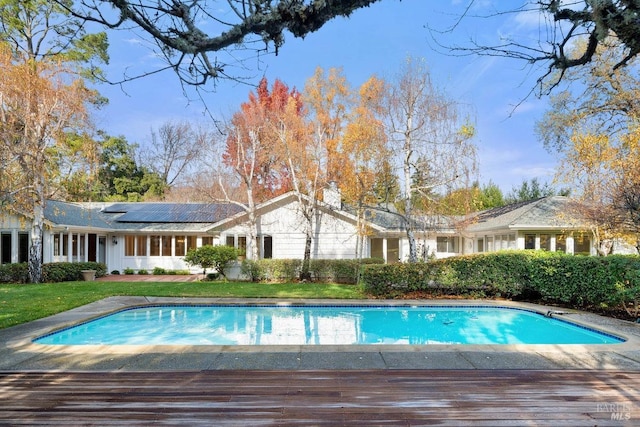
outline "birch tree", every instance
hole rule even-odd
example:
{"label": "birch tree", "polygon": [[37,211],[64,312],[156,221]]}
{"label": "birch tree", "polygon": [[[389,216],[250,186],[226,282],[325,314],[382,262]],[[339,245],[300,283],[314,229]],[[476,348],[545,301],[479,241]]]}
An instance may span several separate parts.
{"label": "birch tree", "polygon": [[[405,228],[409,246],[408,261],[417,262],[416,227],[419,212],[414,205],[414,196],[419,195],[428,200],[432,199],[431,192],[438,191],[444,193],[458,185],[466,188],[473,180],[476,168],[476,150],[471,140],[475,131],[468,116],[464,116],[462,105],[452,100],[434,86],[426,65],[420,60],[408,59],[399,73],[389,85],[386,101],[386,125],[390,148],[399,169],[402,188],[400,197],[401,209],[399,213]],[[414,181],[414,176],[421,174],[429,179]]]}
{"label": "birch tree", "polygon": [[2,167],[12,171],[12,180],[0,181],[0,199],[7,208],[32,219],[29,255],[29,277],[32,282],[40,282],[42,278],[42,234],[46,199],[56,192],[54,187],[59,184],[60,165],[55,162],[58,152],[68,150],[69,134],[82,134],[89,126],[87,103],[97,104],[102,101],[96,92],[88,89],[84,81],[102,75],[99,65],[108,62],[106,34],[102,33],[87,34],[84,22],[73,17],[63,5],[43,0],[5,0],[0,3],[0,29],[2,78],[0,82],[0,106],[2,117]]}
{"label": "birch tree", "polygon": [[60,144],[64,143],[67,132],[85,127],[88,123],[86,104],[95,94],[85,87],[82,80],[69,80],[68,70],[56,63],[29,60],[25,58],[20,62],[14,62],[15,54],[4,45],[0,51],[0,119],[1,169],[9,171],[0,182],[0,197],[9,211],[31,218],[29,258],[29,278],[32,283],[42,282],[42,242],[44,222],[44,210],[47,198],[53,190],[51,183],[59,171],[50,154]]}

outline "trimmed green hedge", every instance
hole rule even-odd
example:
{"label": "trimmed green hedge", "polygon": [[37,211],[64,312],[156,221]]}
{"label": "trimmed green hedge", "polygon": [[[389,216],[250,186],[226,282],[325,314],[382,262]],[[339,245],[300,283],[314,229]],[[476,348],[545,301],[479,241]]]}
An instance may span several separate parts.
{"label": "trimmed green hedge", "polygon": [[16,263],[14,264],[6,264],[0,265],[0,283],[27,283],[29,279],[28,269],[28,265],[25,263]]}
{"label": "trimmed green hedge", "polygon": [[587,257],[540,251],[506,251],[457,257],[431,261],[426,263],[367,266],[363,269],[362,280],[367,292],[378,297],[398,297],[409,292],[425,292],[432,295],[472,295],[476,296],[538,299],[546,302],[578,307],[596,306],[600,307],[627,304],[640,296],[640,256],[613,255],[606,257]]}
{"label": "trimmed green hedge", "polygon": [[[384,259],[372,258],[359,260],[353,259],[311,259],[309,265],[309,271],[313,280],[352,284],[357,283],[360,269],[363,265],[369,264],[384,263]],[[294,281],[299,277],[302,267],[302,260],[298,259],[270,259],[252,260],[244,259],[241,265],[241,272],[252,281]]]}
{"label": "trimmed green hedge", "polygon": [[[70,262],[61,262],[57,263],[47,263],[42,266],[43,281],[51,283],[56,282],[73,281],[82,280],[81,270],[96,270],[96,277],[101,277],[106,275],[106,265],[102,263],[92,262],[68,263]],[[25,262],[18,264],[8,264],[0,265],[0,283],[26,283],[29,281],[28,277],[28,266]]]}
{"label": "trimmed green hedge", "polygon": [[106,275],[107,271],[106,265],[102,263],[92,262],[79,262],[75,263],[65,262],[61,262],[57,263],[49,263],[43,265],[43,278],[45,282],[58,282],[82,280],[82,275],[81,271],[86,270],[96,270],[96,277],[102,277]]}

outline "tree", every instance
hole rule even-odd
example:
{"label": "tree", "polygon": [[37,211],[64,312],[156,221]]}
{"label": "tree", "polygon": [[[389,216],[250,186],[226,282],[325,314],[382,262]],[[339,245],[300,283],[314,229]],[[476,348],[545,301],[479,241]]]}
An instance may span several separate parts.
{"label": "tree", "polygon": [[481,187],[480,192],[477,199],[477,204],[478,210],[490,209],[503,206],[506,204],[504,198],[504,196],[501,190],[496,184],[491,181]]}
{"label": "tree", "polygon": [[206,274],[206,270],[209,268],[213,268],[216,272],[226,278],[224,271],[226,269],[230,262],[236,260],[238,256],[238,252],[234,247],[219,245],[206,245],[189,250],[184,258],[185,263],[192,266],[200,266],[203,270],[203,274]]}
{"label": "tree", "polygon": [[[379,201],[375,189],[376,184],[384,181],[389,165],[388,160],[390,156],[388,150],[383,120],[384,108],[383,104],[386,86],[384,81],[376,77],[371,77],[359,87],[356,105],[349,115],[349,121],[345,128],[340,149],[340,155],[342,167],[341,188],[344,197],[356,210],[358,237],[356,256],[361,257],[364,252],[364,239],[369,231],[366,226],[365,216],[368,206],[374,205]],[[392,184],[387,183],[389,191]],[[381,179],[377,180],[378,175]]]}
{"label": "tree", "polygon": [[94,200],[125,201],[139,201],[145,199],[153,199],[163,197],[166,187],[164,180],[160,175],[146,167],[139,164],[137,153],[138,144],[130,144],[123,136],[117,137],[103,135],[102,141],[99,142],[100,156],[99,162],[98,177],[101,187],[101,194]]}
{"label": "tree", "polygon": [[[0,87],[1,143],[3,148],[0,152],[2,169],[12,172],[11,179],[0,182],[0,201],[12,211],[32,218],[29,257],[29,277],[32,282],[40,282],[42,278],[42,237],[45,202],[63,181],[60,177],[61,165],[56,163],[61,150],[70,150],[71,135],[81,135],[89,132],[88,103],[98,105],[103,101],[96,92],[87,88],[85,79],[101,75],[99,64],[108,62],[106,33],[87,34],[83,21],[73,18],[63,5],[42,0],[21,1],[17,0],[0,1],[0,65],[2,69]],[[67,7],[71,3],[65,0]]]}
{"label": "tree", "polygon": [[529,181],[523,180],[520,187],[513,187],[509,195],[505,199],[505,203],[508,204],[534,200],[545,197],[556,195],[568,195],[569,190],[562,190],[559,192],[547,183],[541,185],[538,178],[533,178]]}
{"label": "tree", "polygon": [[[627,234],[625,229],[633,229],[633,213],[625,208],[625,200],[632,201],[636,190],[635,180],[637,128],[639,124],[640,110],[637,102],[640,86],[636,59],[629,59],[627,66],[611,70],[621,47],[618,42],[610,38],[602,42],[592,57],[593,61],[587,69],[573,70],[566,72],[567,88],[552,98],[551,106],[537,127],[546,148],[560,156],[562,167],[558,169],[556,179],[573,187],[576,198],[581,202],[575,210],[581,219],[591,227],[597,252],[606,255],[612,250],[613,240]],[[579,82],[581,86],[568,86],[573,82]]]}
{"label": "tree", "polygon": [[29,277],[31,282],[38,283],[42,281],[42,241],[44,222],[44,210],[47,198],[54,190],[52,185],[59,170],[52,153],[64,142],[67,132],[87,127],[88,121],[86,106],[94,94],[85,87],[82,80],[68,80],[69,71],[58,63],[36,62],[22,57],[22,62],[14,63],[15,55],[6,46],[0,46],[0,119],[1,169],[12,172],[5,175],[0,184],[0,197],[9,210],[31,218],[29,261]]}
{"label": "tree", "polygon": [[151,142],[145,151],[145,164],[160,177],[166,190],[171,188],[185,178],[189,171],[195,169],[202,150],[210,136],[208,132],[202,129],[198,129],[188,122],[168,122],[159,127],[158,132],[151,130]]}
{"label": "tree", "polygon": [[275,125],[272,121],[277,115],[273,111],[282,111],[286,106],[291,93],[286,85],[278,80],[275,81],[270,92],[267,80],[263,77],[256,92],[249,93],[249,101],[241,104],[240,110],[233,115],[228,131],[223,159],[224,164],[233,170],[240,183],[240,190],[245,193],[240,197],[231,197],[229,192],[222,179],[222,174],[217,175],[219,186],[224,195],[223,200],[237,205],[243,208],[248,216],[249,235],[248,242],[252,260],[258,257],[256,205],[291,189],[287,168],[282,159],[276,146],[277,138],[273,131]]}
{"label": "tree", "polygon": [[[159,47],[159,53],[167,60],[167,69],[173,69],[186,85],[204,85],[211,79],[227,78],[238,79],[230,70],[236,67],[242,50],[253,51],[273,51],[277,54],[279,48],[284,44],[286,31],[296,37],[303,37],[320,29],[325,23],[338,16],[348,16],[357,9],[371,5],[379,0],[228,0],[219,2],[123,0],[116,1],[88,0],[72,3],[67,0],[55,0],[75,16],[87,21],[93,21],[111,29],[135,26],[152,37]],[[210,53],[218,53],[213,59]]]}
{"label": "tree", "polygon": [[[431,193],[437,190],[449,191],[458,186],[468,186],[471,175],[475,173],[476,161],[476,148],[470,141],[474,134],[474,130],[467,117],[460,117],[462,106],[449,98],[433,86],[429,72],[423,62],[408,59],[403,68],[389,88],[386,103],[386,128],[392,154],[401,171],[401,209],[399,214],[404,224],[409,245],[409,262],[417,262],[417,249],[415,235],[418,212],[414,203],[416,194],[425,197],[427,201],[432,200]],[[428,171],[428,176],[418,181],[413,180],[416,175],[424,175],[421,171]]]}
{"label": "tree", "polygon": [[[567,71],[579,69],[593,61],[599,48],[607,43],[609,37],[615,37],[621,46],[607,71],[613,72],[629,64],[640,52],[640,24],[637,19],[640,14],[640,3],[633,1],[596,0],[537,0],[525,2],[515,9],[498,11],[492,16],[503,16],[507,14],[536,13],[540,15],[541,28],[537,29],[536,36],[546,35],[546,39],[541,38],[532,42],[528,33],[522,42],[509,35],[500,34],[500,41],[494,45],[474,42],[469,46],[449,46],[453,51],[466,55],[471,54],[506,57],[522,60],[529,64],[546,64],[546,70],[538,79],[541,91],[548,92],[562,81]],[[469,13],[474,0],[470,0],[469,4],[465,9],[466,18],[470,18]],[[454,31],[456,24],[448,32]],[[486,19],[486,15],[479,18]]]}

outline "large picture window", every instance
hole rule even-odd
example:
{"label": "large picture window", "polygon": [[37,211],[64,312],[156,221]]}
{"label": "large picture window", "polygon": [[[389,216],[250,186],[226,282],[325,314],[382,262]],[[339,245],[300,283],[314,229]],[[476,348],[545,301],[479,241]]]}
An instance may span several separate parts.
{"label": "large picture window", "polygon": [[150,256],[160,256],[161,238],[161,236],[150,236]]}
{"label": "large picture window", "polygon": [[186,254],[186,236],[175,236],[175,256],[185,256]]}
{"label": "large picture window", "polygon": [[138,256],[146,256],[147,254],[147,236],[137,236],[137,243],[136,252]]}
{"label": "large picture window", "polygon": [[135,256],[135,236],[131,236],[127,235],[126,237],[125,235],[125,256]]}
{"label": "large picture window", "polygon": [[170,236],[162,236],[162,251],[161,255],[164,256],[172,256],[172,237]]}
{"label": "large picture window", "polygon": [[459,253],[459,241],[458,237],[454,237],[439,236],[437,239],[437,252],[444,253]]}

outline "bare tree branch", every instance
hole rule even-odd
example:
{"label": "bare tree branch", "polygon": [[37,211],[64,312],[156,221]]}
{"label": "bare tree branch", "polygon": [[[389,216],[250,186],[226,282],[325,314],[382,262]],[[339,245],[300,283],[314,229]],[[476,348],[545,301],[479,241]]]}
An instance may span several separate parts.
{"label": "bare tree branch", "polygon": [[380,0],[80,0],[72,4],[66,0],[54,0],[78,18],[103,25],[111,29],[138,28],[153,38],[159,47],[163,56],[186,85],[203,86],[213,79],[236,79],[240,77],[225,69],[237,66],[235,56],[229,55],[227,60],[210,54],[214,53],[229,53],[237,50],[267,53],[272,51],[277,54],[285,39],[285,31],[296,37],[303,37],[318,30],[329,21],[340,16],[348,17],[355,10],[371,5]]}

